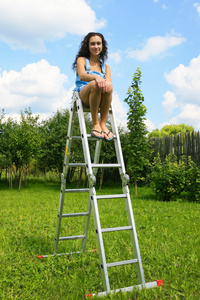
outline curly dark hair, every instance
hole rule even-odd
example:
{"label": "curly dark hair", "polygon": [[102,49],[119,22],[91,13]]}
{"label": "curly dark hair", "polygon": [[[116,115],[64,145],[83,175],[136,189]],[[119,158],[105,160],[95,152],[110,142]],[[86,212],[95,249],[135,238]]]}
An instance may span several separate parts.
{"label": "curly dark hair", "polygon": [[77,59],[80,57],[85,57],[89,59],[90,55],[89,48],[89,41],[92,36],[97,36],[101,37],[102,41],[102,51],[99,56],[99,59],[101,63],[104,63],[107,58],[108,54],[107,43],[104,37],[101,33],[100,33],[91,32],[86,35],[81,43],[80,48],[78,54],[77,54],[74,62],[72,65],[72,69],[75,70],[76,70],[77,63]]}

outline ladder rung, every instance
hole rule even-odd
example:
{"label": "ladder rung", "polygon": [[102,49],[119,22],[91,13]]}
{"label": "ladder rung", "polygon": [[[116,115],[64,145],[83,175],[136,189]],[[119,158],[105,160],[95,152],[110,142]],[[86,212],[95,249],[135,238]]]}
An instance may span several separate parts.
{"label": "ladder rung", "polygon": [[74,213],[62,214],[62,217],[73,217],[82,216],[86,216],[90,214],[87,212],[83,212],[81,213]]}
{"label": "ladder rung", "polygon": [[[91,134],[87,134],[87,136],[86,134],[87,138],[94,140],[98,141],[97,140],[97,138],[91,136]],[[71,139],[79,140],[82,139],[82,136],[72,136]],[[113,135],[113,138],[116,139],[116,137],[117,136]]]}
{"label": "ladder rung", "polygon": [[69,163],[68,166],[71,167],[83,166],[83,167],[87,165],[84,163]]}
{"label": "ladder rung", "polygon": [[82,192],[89,192],[89,188],[84,188],[86,189],[65,189],[65,193],[68,193],[79,192],[77,193]]}
{"label": "ladder rung", "polygon": [[138,263],[138,259],[134,259],[130,260],[122,261],[111,263],[105,264],[108,266],[106,267],[111,267],[123,265],[135,263]]}
{"label": "ladder rung", "polygon": [[125,198],[128,196],[125,194],[117,194],[115,195],[97,195],[96,198],[99,199],[110,199],[121,198]]}
{"label": "ladder rung", "polygon": [[96,164],[92,163],[92,167],[95,168],[111,168],[114,167],[112,168],[117,167],[121,167],[121,165],[119,164]]}
{"label": "ladder rung", "polygon": [[69,240],[82,239],[86,236],[84,235],[79,235],[77,236],[73,236],[61,237],[60,236],[59,241],[65,240]]}
{"label": "ladder rung", "polygon": [[101,233],[110,232],[119,231],[126,230],[130,230],[134,227],[130,226],[122,226],[124,227],[119,227],[107,228],[100,230],[103,232]]}
{"label": "ladder rung", "polygon": [[[93,168],[114,168],[121,167],[121,164],[95,164],[93,163],[91,164]],[[86,164],[84,163],[69,163],[68,166],[71,167],[86,166]]]}

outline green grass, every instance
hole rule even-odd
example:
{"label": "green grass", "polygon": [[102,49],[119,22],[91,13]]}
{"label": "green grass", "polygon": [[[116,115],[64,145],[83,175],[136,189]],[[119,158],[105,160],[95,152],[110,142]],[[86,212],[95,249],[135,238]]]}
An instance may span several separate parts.
{"label": "green grass", "polygon": [[[103,289],[99,263],[98,252],[89,252],[78,254],[41,259],[37,259],[37,255],[53,253],[53,246],[59,197],[60,183],[49,183],[45,186],[41,181],[30,181],[20,192],[16,189],[9,191],[7,186],[0,182],[0,209],[1,213],[0,224],[1,231],[0,238],[0,299],[21,299],[48,300],[84,299],[84,294],[97,292]],[[151,282],[162,278],[164,282],[163,287],[110,295],[102,299],[189,299],[200,299],[200,219],[199,204],[183,202],[156,202],[150,188],[139,188],[139,195],[136,199],[131,189],[131,196],[146,282]],[[116,261],[133,258],[128,231],[104,234],[106,256],[108,262]],[[102,228],[127,225],[126,215],[123,200],[100,200],[99,206]],[[135,265],[128,265],[109,269],[111,289],[120,288],[137,284]],[[71,212],[86,211],[87,197],[80,194],[75,194],[71,196],[67,194],[65,203],[64,212]],[[62,235],[82,234],[84,219],[71,218],[69,224],[66,224],[67,220],[63,218]],[[59,247],[59,253],[79,251],[81,241],[62,241]],[[91,219],[87,246],[87,250],[97,248],[92,217]],[[103,187],[101,193],[121,194],[121,186]]]}

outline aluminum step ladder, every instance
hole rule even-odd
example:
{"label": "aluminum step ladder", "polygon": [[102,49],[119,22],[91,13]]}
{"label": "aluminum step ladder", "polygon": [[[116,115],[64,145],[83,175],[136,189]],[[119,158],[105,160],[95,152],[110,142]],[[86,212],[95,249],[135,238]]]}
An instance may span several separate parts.
{"label": "aluminum step ladder", "polygon": [[[119,291],[130,291],[137,287],[138,288],[147,288],[159,286],[163,281],[157,281],[149,283],[145,283],[144,275],[135,224],[129,190],[128,186],[129,178],[126,173],[119,136],[112,105],[109,112],[110,120],[114,137],[114,142],[117,160],[117,163],[113,164],[99,164],[99,161],[102,139],[92,138],[90,134],[87,134],[84,116],[84,112],[88,112],[90,109],[84,109],[80,98],[78,92],[74,92],[72,99],[70,114],[64,161],[63,172],[61,176],[61,188],[57,220],[56,232],[54,246],[54,255],[58,255],[58,246],[60,241],[67,240],[82,239],[81,251],[85,250],[88,233],[91,211],[92,211],[97,242],[104,292],[99,293],[98,296],[103,296],[111,292],[111,293]],[[129,260],[107,263],[104,246],[103,233],[122,231],[127,229],[130,233],[130,234],[133,251],[133,259]],[[128,226],[117,227],[113,228],[101,228],[98,206],[98,200],[107,199],[114,199],[117,198],[124,198],[128,222]],[[118,168],[122,182],[122,194],[110,195],[97,195],[95,190],[96,176],[98,168]],[[108,268],[135,263],[139,285],[124,288],[117,290],[111,290],[109,281]],[[87,211],[78,213],[63,213],[63,207],[66,193],[87,192],[88,194],[88,198]],[[89,187],[81,189],[66,189],[66,180],[69,167],[85,166],[88,179]],[[75,217],[79,216],[85,216],[85,223],[83,235],[60,237],[61,222],[62,218]],[[69,163],[71,145],[73,140],[81,139],[85,163]],[[81,136],[73,136],[73,126],[76,112],[78,115]],[[93,164],[91,161],[88,139],[94,139],[96,142],[95,154]],[[92,297],[92,294],[87,295]]]}

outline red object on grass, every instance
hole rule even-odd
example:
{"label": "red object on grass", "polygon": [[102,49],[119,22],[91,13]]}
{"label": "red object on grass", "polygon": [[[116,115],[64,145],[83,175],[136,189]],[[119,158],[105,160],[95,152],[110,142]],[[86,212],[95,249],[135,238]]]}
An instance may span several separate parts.
{"label": "red object on grass", "polygon": [[157,286],[163,286],[164,284],[163,285],[163,280],[157,280]]}
{"label": "red object on grass", "polygon": [[91,297],[93,296],[91,292],[90,294],[86,294],[85,297],[86,300],[86,297],[93,298]]}
{"label": "red object on grass", "polygon": [[37,257],[38,259],[43,258],[43,255],[38,255]]}

